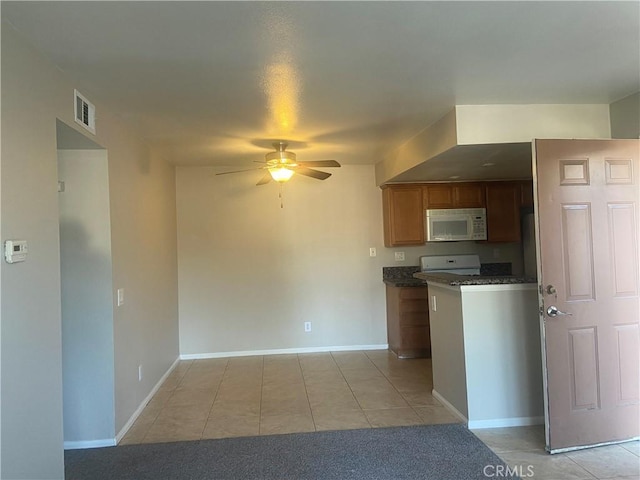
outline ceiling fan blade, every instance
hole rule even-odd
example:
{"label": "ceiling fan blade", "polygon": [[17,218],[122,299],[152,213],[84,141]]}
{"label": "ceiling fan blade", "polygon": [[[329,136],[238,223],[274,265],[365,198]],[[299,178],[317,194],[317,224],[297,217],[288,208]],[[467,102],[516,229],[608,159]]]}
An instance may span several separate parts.
{"label": "ceiling fan blade", "polygon": [[258,186],[263,185],[269,183],[272,179],[272,177],[270,173],[268,171],[260,180],[258,183],[255,184]]}
{"label": "ceiling fan blade", "polygon": [[260,170],[266,168],[264,167],[258,167],[249,169],[233,171],[217,173],[214,175],[223,175],[237,173],[249,171]]}
{"label": "ceiling fan blade", "polygon": [[316,161],[308,161],[296,162],[300,165],[307,167],[341,167],[341,164],[334,160],[320,160]]}
{"label": "ceiling fan blade", "polygon": [[330,177],[332,175],[329,173],[323,172],[316,170],[304,167],[305,166],[299,166],[295,169],[295,173],[298,174],[308,176],[320,180],[324,180]]}

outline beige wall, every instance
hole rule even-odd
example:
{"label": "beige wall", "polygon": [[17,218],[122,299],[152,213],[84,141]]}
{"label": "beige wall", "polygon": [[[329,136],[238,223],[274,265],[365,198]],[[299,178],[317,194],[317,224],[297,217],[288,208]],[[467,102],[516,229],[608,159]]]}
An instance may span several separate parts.
{"label": "beige wall", "polygon": [[[109,152],[110,199],[112,218],[112,246],[114,291],[118,288],[125,289],[125,304],[115,309],[114,318],[116,434],[123,426],[178,356],[178,320],[175,181],[175,169],[164,160],[150,154],[145,146],[132,136],[125,125],[118,121],[101,126],[103,133],[113,140],[112,145],[105,143]],[[143,381],[138,381],[138,365],[143,366]]]}
{"label": "beige wall", "polygon": [[386,158],[376,164],[376,179],[378,186],[391,180],[398,175],[452,148],[457,145],[456,114],[455,108],[442,118],[427,127],[396,149]]}
{"label": "beige wall", "polygon": [[[1,194],[3,239],[26,239],[29,243],[29,256],[27,262],[11,265],[1,262],[2,301],[1,308],[1,457],[3,478],[63,478],[60,266],[57,194],[56,117],[73,127],[73,84],[22,40],[10,26],[2,23],[2,95]],[[174,170],[163,159],[151,157],[144,146],[127,127],[89,92],[79,89],[96,104],[98,114],[96,142],[106,148],[108,153],[114,287],[125,287],[128,302],[114,314],[116,433],[178,355],[175,236]],[[145,366],[145,380],[138,383],[137,370],[139,362]]]}
{"label": "beige wall", "polygon": [[[466,419],[468,419],[468,403],[466,385],[465,351],[461,291],[436,284],[429,285],[430,307],[429,313],[432,348],[432,354],[433,388],[437,395],[445,400]],[[436,310],[433,309],[433,297],[436,297]]]}
{"label": "beige wall", "polygon": [[[322,182],[304,177],[296,177],[284,187],[284,208],[280,208],[277,185],[254,186],[261,173],[215,176],[213,169],[198,167],[177,167],[178,245],[180,316],[180,354],[196,354],[312,347],[386,344],[384,293],[380,275],[385,256],[369,258],[369,247],[382,247],[381,191],[375,186],[373,166],[346,166],[335,171],[332,177]],[[304,321],[312,321],[312,333],[304,333]]]}
{"label": "beige wall", "polygon": [[489,144],[530,142],[535,138],[610,138],[609,106],[605,104],[549,104],[545,105],[459,105],[455,107],[456,113],[457,145]]}
{"label": "beige wall", "polygon": [[640,91],[611,104],[610,106],[611,128],[612,138],[624,138],[635,139],[640,138]]}
{"label": "beige wall", "polygon": [[543,389],[537,284],[519,284],[511,285],[461,286],[466,385],[469,428],[486,428],[544,423]]}
{"label": "beige wall", "polygon": [[[323,182],[298,176],[284,187],[284,209],[280,208],[277,184],[255,187],[260,173],[215,176],[216,169],[201,167],[178,167],[176,175],[178,214],[180,323],[180,352],[186,355],[278,349],[386,344],[386,312],[382,266],[418,265],[419,255],[478,252],[483,262],[512,261],[517,272],[523,269],[519,244],[481,245],[470,242],[443,243],[393,249],[383,247],[381,190],[375,185],[375,166],[344,166]],[[405,251],[405,262],[394,261],[395,251]],[[312,321],[312,333],[304,333],[304,321]],[[369,257],[369,247],[377,247],[377,257]],[[494,249],[498,249],[499,258],[494,259]]]}

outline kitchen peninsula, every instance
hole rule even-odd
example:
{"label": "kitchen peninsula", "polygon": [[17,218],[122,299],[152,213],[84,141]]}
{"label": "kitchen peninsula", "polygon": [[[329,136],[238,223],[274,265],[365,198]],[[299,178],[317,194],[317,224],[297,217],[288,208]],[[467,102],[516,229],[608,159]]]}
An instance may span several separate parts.
{"label": "kitchen peninsula", "polygon": [[429,295],[429,310],[433,373],[433,395],[455,414],[468,423],[469,428],[487,428],[539,424],[543,423],[543,392],[537,288],[536,280],[526,277],[461,275],[442,273],[415,273],[414,277],[427,282]]}

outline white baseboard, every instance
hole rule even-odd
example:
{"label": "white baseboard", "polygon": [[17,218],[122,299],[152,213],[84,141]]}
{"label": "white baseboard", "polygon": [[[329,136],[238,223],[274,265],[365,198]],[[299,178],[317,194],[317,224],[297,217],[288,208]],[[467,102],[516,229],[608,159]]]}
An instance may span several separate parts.
{"label": "white baseboard", "polygon": [[502,418],[486,420],[474,420],[468,422],[468,429],[478,429],[497,428],[506,427],[527,426],[544,424],[544,416],[538,416],[534,417],[520,417]]}
{"label": "white baseboard", "polygon": [[468,429],[482,429],[508,427],[524,426],[539,425],[544,424],[544,416],[526,417],[517,417],[503,418],[484,420],[469,420],[441,395],[434,388],[431,393],[438,401],[442,403],[444,407],[457,417],[467,424]]}
{"label": "white baseboard", "polygon": [[104,439],[87,441],[64,441],[63,446],[64,450],[86,449],[108,447],[115,446],[117,441],[113,438]]}
{"label": "white baseboard", "polygon": [[140,403],[138,407],[134,412],[129,419],[116,436],[114,445],[118,443],[124,436],[134,423],[138,417],[144,409],[153,396],[158,390],[162,384],[174,369],[177,365],[181,358],[178,357],[156,384],[144,400]]}
{"label": "white baseboard", "polygon": [[265,355],[289,354],[312,353],[317,353],[341,351],[376,350],[384,350],[388,349],[388,344],[378,344],[376,345],[362,345],[340,346],[312,347],[295,348],[245,351],[218,352],[214,353],[184,354],[179,355],[181,360],[205,359]]}
{"label": "white baseboard", "polygon": [[432,393],[433,397],[437,399],[447,410],[466,424],[469,420],[460,412],[448,401],[440,394],[433,388]]}

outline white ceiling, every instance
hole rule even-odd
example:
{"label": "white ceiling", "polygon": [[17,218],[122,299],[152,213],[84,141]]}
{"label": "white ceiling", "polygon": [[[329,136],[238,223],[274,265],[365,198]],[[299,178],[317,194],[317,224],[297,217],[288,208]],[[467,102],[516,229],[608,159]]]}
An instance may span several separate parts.
{"label": "white ceiling", "polygon": [[300,160],[333,158],[345,164],[377,163],[390,151],[448,112],[456,104],[610,103],[638,91],[640,74],[640,4],[636,2],[146,2],[1,2],[2,16],[75,81],[85,97],[106,102],[136,126],[152,145],[166,152],[173,163],[187,165],[245,166],[262,159],[273,139],[290,139]]}

